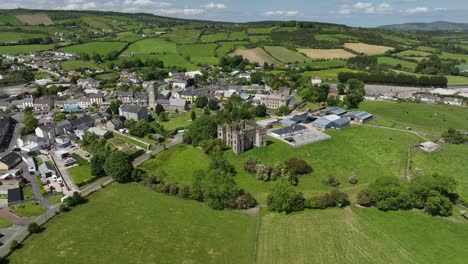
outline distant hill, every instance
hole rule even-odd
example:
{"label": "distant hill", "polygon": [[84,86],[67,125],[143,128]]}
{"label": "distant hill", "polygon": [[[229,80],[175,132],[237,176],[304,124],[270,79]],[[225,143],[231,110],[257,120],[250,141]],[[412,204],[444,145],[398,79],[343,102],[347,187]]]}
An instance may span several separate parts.
{"label": "distant hill", "polygon": [[382,29],[399,30],[403,30],[430,31],[468,31],[468,23],[456,23],[441,21],[426,23],[409,23],[401,24],[387,25],[378,27]]}

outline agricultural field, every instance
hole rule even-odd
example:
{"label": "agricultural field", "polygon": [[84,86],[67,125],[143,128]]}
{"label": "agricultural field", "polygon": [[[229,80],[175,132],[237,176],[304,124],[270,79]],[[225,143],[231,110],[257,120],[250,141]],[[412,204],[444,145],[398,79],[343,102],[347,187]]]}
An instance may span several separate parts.
{"label": "agricultural field", "polygon": [[310,59],[301,54],[281,46],[265,46],[264,48],[267,53],[271,55],[271,56],[284,63],[301,63],[310,61]]}
{"label": "agricultural field", "polygon": [[17,15],[16,18],[23,23],[29,25],[36,25],[34,26],[41,25],[45,25],[47,26],[52,25],[54,24],[52,20],[45,14],[35,14],[31,15]]}
{"label": "agricultural field", "polygon": [[380,64],[384,64],[389,65],[394,67],[399,65],[402,67],[411,71],[413,71],[416,69],[417,65],[415,62],[412,62],[394,58],[390,57],[378,57],[378,63]]}
{"label": "agricultural field", "polygon": [[377,119],[385,120],[398,128],[410,127],[414,130],[424,131],[439,136],[449,128],[468,130],[468,124],[467,120],[468,116],[468,110],[462,108],[443,105],[420,104],[412,103],[382,102],[370,101],[366,101],[360,104],[360,109],[374,114]]}
{"label": "agricultural field", "polygon": [[400,57],[427,57],[431,55],[432,53],[426,51],[416,50],[406,50],[398,53],[396,53],[393,55]]}
{"label": "agricultural field", "polygon": [[309,49],[301,48],[297,50],[299,51],[299,52],[304,54],[310,58],[314,60],[333,59],[348,59],[356,56],[356,55],[352,53],[342,49]]}
{"label": "agricultural field", "polygon": [[61,67],[65,70],[69,71],[74,70],[87,68],[92,70],[96,70],[99,69],[99,66],[95,64],[96,63],[90,61],[74,60],[67,60],[69,61],[65,61],[61,62]]}
{"label": "agricultural field", "polygon": [[81,20],[84,23],[88,25],[93,28],[104,30],[112,30],[112,27],[109,25],[101,21],[94,17],[82,17]]}
{"label": "agricultural field", "polygon": [[20,23],[16,18],[16,17],[8,15],[0,15],[0,25],[20,25]]}
{"label": "agricultural field", "polygon": [[269,42],[267,43],[271,42],[271,37],[268,35],[251,35],[249,37],[249,41],[252,43]]}
{"label": "agricultural field", "polygon": [[315,69],[333,68],[338,67],[342,67],[346,66],[346,61],[344,60],[321,60],[319,61],[314,61],[301,64],[299,65],[304,66],[309,66]]}
{"label": "agricultural field", "polygon": [[438,49],[433,47],[423,46],[419,46],[415,49],[417,50],[425,52],[429,52],[430,53],[434,52],[438,52]]}
{"label": "agricultural field", "polygon": [[438,56],[442,59],[446,59],[461,60],[468,61],[468,55],[466,54],[461,54],[451,53],[443,52]]}
{"label": "agricultural field", "polygon": [[174,42],[181,44],[190,44],[198,42],[201,31],[196,30],[182,29],[178,29],[178,28],[167,34],[163,35],[163,38],[167,38],[173,41]]}
{"label": "agricultural field", "polygon": [[418,41],[412,39],[395,36],[391,35],[383,34],[381,36],[382,38],[397,42],[404,45],[413,45],[418,43]]}
{"label": "agricultural field", "polygon": [[140,54],[142,55],[137,55],[135,56],[143,60],[146,60],[150,58],[155,58],[160,60],[164,63],[165,67],[177,67],[184,68],[190,71],[191,70],[195,70],[199,68],[198,66],[188,61],[184,58],[178,54]]}
{"label": "agricultural field", "polygon": [[317,76],[321,77],[324,81],[336,82],[337,80],[338,73],[343,72],[353,72],[355,73],[360,71],[358,71],[353,69],[345,68],[336,68],[332,69],[323,70],[315,71],[307,71],[303,73],[302,74],[302,75],[310,78],[310,77]]}
{"label": "agricultural field", "polygon": [[245,40],[249,38],[245,31],[233,31],[229,32],[229,40]]}
{"label": "agricultural field", "polygon": [[129,31],[125,32],[122,32],[116,33],[116,39],[121,41],[130,42],[136,41],[142,38],[139,35]]}
{"label": "agricultural field", "polygon": [[344,209],[310,210],[289,215],[271,213],[264,211],[260,226],[257,251],[257,263],[383,263],[463,263],[468,255],[464,247],[465,235],[468,231],[468,225],[451,221],[447,219],[431,217],[421,212],[410,211],[382,212],[374,208],[364,209],[352,206]]}
{"label": "agricultural field", "polygon": [[202,34],[201,41],[204,42],[215,42],[223,40],[226,40],[228,37],[228,33],[226,32],[218,32],[218,33],[203,35]]}
{"label": "agricultural field", "polygon": [[263,50],[263,49],[259,48],[256,48],[252,49],[237,49],[229,55],[234,56],[239,55],[248,60],[251,62],[255,62],[259,64],[259,65],[263,65],[265,62],[271,64],[275,64],[279,63],[279,61],[272,57]]}
{"label": "agricultural field", "polygon": [[395,49],[387,46],[371,45],[363,43],[346,43],[345,42],[344,47],[352,50],[356,52],[368,55],[380,55],[386,53],[386,52]]}
{"label": "agricultural field", "polygon": [[245,46],[244,45],[248,44],[248,42],[221,42],[216,50],[216,53],[218,57],[221,57],[226,55],[232,52],[237,48],[241,48]]}
{"label": "agricultural field", "polygon": [[464,85],[468,85],[468,79],[467,77],[459,76],[447,76],[448,81],[448,85],[457,86],[457,85],[461,86]]}
{"label": "agricultural field", "polygon": [[62,51],[80,54],[80,53],[84,53],[90,55],[94,53],[96,53],[104,56],[110,53],[115,51],[119,51],[123,48],[125,47],[126,43],[122,42],[87,42],[89,43],[75,45],[67,47],[61,48]]}
{"label": "agricultural field", "polygon": [[217,46],[216,44],[193,44],[191,45],[178,45],[177,48],[178,53],[184,57],[190,57],[190,61],[196,64],[213,65],[218,63],[219,59],[215,57],[215,50]]}
{"label": "agricultural field", "polygon": [[36,45],[24,45],[4,46],[0,46],[0,54],[24,54],[32,52],[40,51],[51,50],[55,47],[54,46],[53,44],[48,44],[44,45],[38,44]]}
{"label": "agricultural field", "polygon": [[339,43],[340,41],[339,39],[334,37],[330,35],[324,34],[316,34],[318,35],[314,35],[314,38],[318,41],[326,41],[335,43]]}
{"label": "agricultural field", "polygon": [[0,32],[0,43],[11,43],[18,42],[24,40],[38,38],[43,38],[47,36],[43,34],[28,33],[18,32]]}
{"label": "agricultural field", "polygon": [[250,27],[247,29],[247,33],[250,34],[268,34],[272,32],[272,31],[277,29],[279,27],[275,26],[271,26],[273,27]]}
{"label": "agricultural field", "polygon": [[458,183],[458,193],[464,201],[468,201],[468,177],[466,177],[466,173],[468,170],[468,145],[463,145],[443,144],[441,149],[430,153],[424,152],[419,150],[412,152],[411,159],[411,167],[413,175],[422,173],[424,175],[436,173],[454,177]]}
{"label": "agricultural field", "polygon": [[9,263],[28,263],[32,264],[47,263],[90,263],[98,261],[104,263],[188,263],[252,263],[255,241],[256,217],[232,211],[214,211],[203,204],[162,195],[136,184],[120,185],[115,184],[89,197],[89,203],[74,208],[71,212],[61,214],[45,225],[45,231],[30,236],[24,245],[10,256]]}
{"label": "agricultural field", "polygon": [[133,43],[129,45],[125,52],[132,52],[136,54],[143,53],[170,53],[174,54],[177,53],[177,45],[173,42],[168,41],[164,39],[158,38],[150,38],[142,40]]}

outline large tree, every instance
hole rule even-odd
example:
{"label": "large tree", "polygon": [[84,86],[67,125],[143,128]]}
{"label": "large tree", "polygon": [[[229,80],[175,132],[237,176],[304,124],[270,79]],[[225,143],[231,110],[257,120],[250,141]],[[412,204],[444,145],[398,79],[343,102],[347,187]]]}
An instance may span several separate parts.
{"label": "large tree", "polygon": [[104,165],[104,170],[107,176],[112,176],[114,180],[120,183],[131,182],[131,175],[133,168],[133,166],[128,156],[124,153],[120,151],[113,151],[109,156],[106,161]]}
{"label": "large tree", "polygon": [[104,167],[106,160],[106,156],[102,155],[96,155],[91,158],[90,166],[92,175],[98,177],[102,177],[106,175],[106,173],[104,169]]}
{"label": "large tree", "polygon": [[302,193],[296,191],[293,186],[288,183],[284,181],[279,181],[275,186],[272,191],[272,193],[268,195],[267,200],[268,207],[271,211],[284,212],[288,213],[290,212],[304,210],[304,202],[305,200]]}

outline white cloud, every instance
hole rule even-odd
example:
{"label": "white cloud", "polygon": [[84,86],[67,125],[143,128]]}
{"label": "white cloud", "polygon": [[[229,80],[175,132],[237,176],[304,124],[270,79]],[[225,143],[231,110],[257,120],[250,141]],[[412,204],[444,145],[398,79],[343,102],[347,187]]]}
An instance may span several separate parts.
{"label": "white cloud", "polygon": [[299,14],[299,12],[297,11],[268,11],[263,14],[266,16],[295,16]]}
{"label": "white cloud", "polygon": [[170,8],[166,9],[158,9],[154,10],[155,15],[156,14],[171,15],[184,15],[188,16],[193,15],[198,15],[202,14],[206,12],[206,10],[198,8]]}
{"label": "white cloud", "polygon": [[407,8],[406,13],[412,14],[427,13],[431,10],[429,8],[425,7],[417,7],[412,9],[408,9]]}
{"label": "white cloud", "polygon": [[227,8],[225,4],[219,3],[214,3],[212,2],[206,5],[201,6],[206,9],[223,9]]}
{"label": "white cloud", "polygon": [[378,14],[381,14],[390,13],[394,11],[394,9],[390,4],[386,3],[382,3],[377,5],[369,2],[358,2],[354,4],[344,4],[339,6],[338,9],[337,13],[343,15],[349,15],[353,13]]}

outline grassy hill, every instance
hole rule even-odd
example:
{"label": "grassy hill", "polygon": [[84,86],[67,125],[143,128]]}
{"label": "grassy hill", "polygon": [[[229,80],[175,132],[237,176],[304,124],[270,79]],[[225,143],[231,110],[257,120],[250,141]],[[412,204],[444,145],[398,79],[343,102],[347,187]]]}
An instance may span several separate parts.
{"label": "grassy hill", "polygon": [[412,31],[410,30],[421,31],[463,31],[468,30],[468,23],[456,23],[441,21],[435,21],[437,22],[423,23],[412,23],[398,24],[381,26],[380,28],[384,29],[399,30],[405,30]]}

